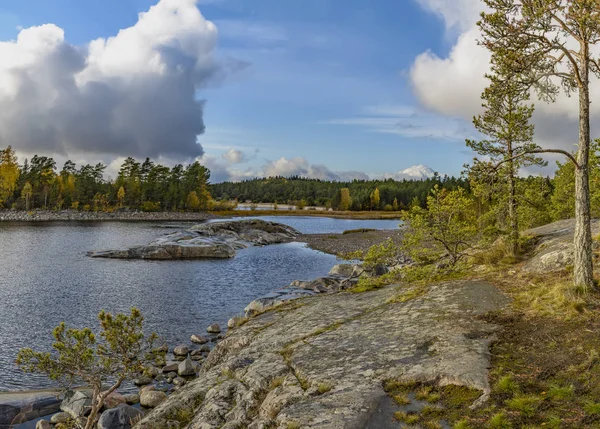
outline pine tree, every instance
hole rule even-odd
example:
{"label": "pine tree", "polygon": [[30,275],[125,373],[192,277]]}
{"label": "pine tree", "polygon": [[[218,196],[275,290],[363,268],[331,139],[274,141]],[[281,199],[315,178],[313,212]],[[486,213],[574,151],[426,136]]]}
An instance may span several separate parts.
{"label": "pine tree", "polygon": [[561,153],[571,159],[575,166],[575,205],[574,262],[573,283],[587,291],[594,287],[592,242],[590,218],[589,167],[590,142],[590,73],[600,76],[599,58],[595,57],[596,46],[600,41],[600,4],[595,0],[484,0],[490,12],[484,12],[479,24],[483,34],[482,44],[490,50],[502,66],[515,73],[508,79],[518,79],[525,85],[536,89],[541,99],[554,101],[559,91],[558,81],[568,93],[577,91],[579,100],[579,136],[577,156],[573,157],[569,152],[555,149],[549,152]]}
{"label": "pine tree", "polygon": [[535,165],[545,165],[544,161],[531,153],[540,149],[533,141],[534,128],[530,121],[534,110],[533,106],[526,105],[529,99],[528,91],[515,80],[508,79],[500,65],[496,64],[493,57],[492,62],[495,74],[487,75],[490,83],[482,94],[484,113],[474,118],[473,122],[476,129],[489,138],[479,141],[467,140],[466,144],[480,155],[486,157],[485,164],[475,158],[474,172],[480,167],[489,166],[489,159],[493,163],[503,163],[502,168],[495,170],[502,183],[507,186],[506,200],[509,222],[509,234],[512,253],[517,255],[519,243],[519,226],[517,214],[517,207],[518,201],[516,191],[517,174],[521,167]]}

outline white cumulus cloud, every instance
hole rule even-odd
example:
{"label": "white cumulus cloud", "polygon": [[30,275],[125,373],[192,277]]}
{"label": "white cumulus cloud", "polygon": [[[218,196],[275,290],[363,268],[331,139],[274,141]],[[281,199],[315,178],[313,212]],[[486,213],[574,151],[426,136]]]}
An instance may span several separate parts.
{"label": "white cumulus cloud", "polygon": [[45,153],[126,156],[185,159],[200,156],[204,153],[197,139],[205,130],[203,118],[204,102],[197,99],[197,92],[222,74],[224,69],[213,59],[217,38],[217,28],[203,17],[194,0],[162,0],[140,15],[136,24],[120,31],[113,37],[96,39],[85,46],[77,46],[68,42],[62,29],[51,23],[21,30],[16,40],[0,42],[0,146],[12,145],[23,152],[41,151]]}

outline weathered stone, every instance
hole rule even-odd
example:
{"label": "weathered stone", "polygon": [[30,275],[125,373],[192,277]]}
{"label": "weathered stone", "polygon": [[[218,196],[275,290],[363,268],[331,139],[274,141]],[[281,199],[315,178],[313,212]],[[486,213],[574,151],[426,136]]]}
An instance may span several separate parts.
{"label": "weathered stone", "polygon": [[73,418],[77,418],[81,416],[85,416],[89,414],[91,410],[91,406],[92,402],[91,396],[86,392],[82,391],[72,391],[65,394],[65,398],[60,406],[60,410],[67,413],[73,417]]}
{"label": "weathered stone", "polygon": [[[200,370],[199,377],[171,395],[167,401],[145,417],[144,422],[163,425],[172,418],[172,409],[183,408],[194,412],[192,428],[215,428],[241,424],[245,427],[259,428],[275,419],[278,427],[285,427],[288,422],[296,421],[300,427],[360,429],[369,426],[369,420],[387,394],[383,389],[384,381],[394,379],[457,384],[480,390],[484,398],[488,393],[489,346],[500,327],[487,322],[479,316],[503,308],[510,300],[485,281],[463,281],[432,285],[425,294],[403,303],[390,303],[390,298],[407,292],[406,287],[391,286],[363,294],[330,294],[304,299],[302,305],[260,315],[233,331],[213,349]],[[325,381],[332,388],[327,394],[310,396]]]}
{"label": "weathered stone", "polygon": [[189,348],[187,346],[183,345],[179,345],[173,350],[173,354],[176,356],[187,356],[189,352]]}
{"label": "weathered stone", "polygon": [[341,264],[333,266],[329,273],[330,276],[336,276],[348,278],[359,277],[364,273],[364,269],[362,265],[354,264]]}
{"label": "weathered stone", "polygon": [[138,421],[143,417],[142,411],[125,404],[123,404],[118,407],[104,411],[101,415],[98,422],[98,429],[129,429]]}
{"label": "weathered stone", "polygon": [[167,397],[166,393],[160,391],[152,390],[141,391],[140,399],[140,403],[143,407],[148,408],[154,408],[161,404]]}
{"label": "weathered stone", "polygon": [[191,336],[191,340],[193,343],[200,344],[204,344],[210,341],[209,339],[203,336],[197,335],[195,335],[195,334]]}
{"label": "weathered stone", "polygon": [[207,327],[206,331],[209,333],[213,334],[217,334],[221,332],[221,329],[219,325],[215,323]]}
{"label": "weathered stone", "polygon": [[228,322],[227,325],[229,329],[232,329],[238,326],[243,324],[246,320],[246,318],[245,317],[235,316],[228,320]]}
{"label": "weathered stone", "polygon": [[201,346],[198,350],[199,353],[206,353],[210,352],[211,348],[208,344]]}
{"label": "weathered stone", "polygon": [[52,429],[51,423],[49,421],[45,420],[41,420],[36,423],[35,429]]}
{"label": "weathered stone", "polygon": [[191,376],[196,374],[196,368],[193,361],[188,357],[187,359],[179,364],[178,371],[178,375],[181,376]]}

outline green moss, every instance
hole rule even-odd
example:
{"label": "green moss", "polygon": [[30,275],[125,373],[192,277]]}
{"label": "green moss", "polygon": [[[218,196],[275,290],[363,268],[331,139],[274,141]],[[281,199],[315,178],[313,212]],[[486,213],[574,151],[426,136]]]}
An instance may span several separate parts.
{"label": "green moss", "polygon": [[324,394],[328,392],[332,389],[332,386],[328,383],[320,383],[317,388],[317,390],[320,395]]}
{"label": "green moss", "polygon": [[472,429],[472,427],[467,419],[462,419],[458,421],[451,427],[454,429]]}
{"label": "green moss", "polygon": [[584,409],[585,413],[590,416],[600,416],[600,403],[596,402],[589,402],[585,404]]}
{"label": "green moss", "polygon": [[571,386],[560,386],[555,384],[550,387],[547,393],[548,397],[554,401],[564,401],[572,399],[574,395],[574,386],[570,385]]}
{"label": "green moss", "polygon": [[287,425],[287,429],[300,429],[301,426],[300,425],[298,422],[292,421],[294,422],[288,422]]}
{"label": "green moss", "polygon": [[488,423],[487,427],[490,429],[510,429],[513,427],[512,424],[505,414],[504,412],[499,412],[491,417]]}
{"label": "green moss", "polygon": [[519,392],[519,388],[518,384],[514,381],[513,376],[509,374],[504,376],[499,379],[494,387],[495,391],[505,394],[509,394],[513,395]]}
{"label": "green moss", "polygon": [[509,409],[519,412],[523,416],[528,417],[532,417],[535,413],[539,405],[543,401],[540,397],[533,395],[518,395],[513,398],[506,401],[506,404]]}

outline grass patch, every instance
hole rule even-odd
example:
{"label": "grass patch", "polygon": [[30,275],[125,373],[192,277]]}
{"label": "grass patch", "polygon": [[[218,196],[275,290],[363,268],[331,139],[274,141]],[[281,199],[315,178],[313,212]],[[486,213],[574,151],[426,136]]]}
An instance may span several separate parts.
{"label": "grass patch", "polygon": [[274,390],[275,388],[279,387],[283,384],[284,380],[284,377],[277,377],[273,379],[270,384],[270,390]]}
{"label": "grass patch", "polygon": [[393,395],[392,398],[397,405],[402,406],[409,405],[411,402],[408,396],[409,395],[407,395],[403,393],[398,393],[400,394]]}
{"label": "grass patch", "polygon": [[397,283],[400,279],[398,272],[393,271],[378,277],[361,277],[357,285],[350,289],[349,288],[349,292],[354,293],[363,293],[375,290],[380,289],[391,284]]}
{"label": "grass patch", "polygon": [[420,416],[418,414],[410,413],[399,411],[394,414],[394,418],[400,422],[404,423],[408,425],[413,425],[417,424],[420,420]]}

